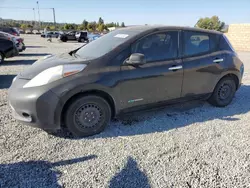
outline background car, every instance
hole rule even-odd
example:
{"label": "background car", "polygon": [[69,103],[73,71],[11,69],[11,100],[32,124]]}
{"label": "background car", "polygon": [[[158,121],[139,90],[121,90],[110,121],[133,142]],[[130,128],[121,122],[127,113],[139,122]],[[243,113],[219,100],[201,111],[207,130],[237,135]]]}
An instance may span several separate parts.
{"label": "background car", "polygon": [[76,35],[77,31],[71,31],[66,33],[62,33],[59,35],[59,39],[63,42],[67,42],[69,40],[76,40]]}
{"label": "background car", "polygon": [[45,34],[44,31],[41,35],[41,37],[46,38],[58,38],[59,34],[59,32],[57,31],[47,31]]}
{"label": "background car", "polygon": [[0,36],[0,64],[3,63],[5,58],[14,57],[12,56],[17,56],[19,53],[17,48],[13,41],[9,39],[5,36],[1,35],[3,36]]}
{"label": "background car", "polygon": [[15,36],[20,36],[20,32],[15,28],[9,27],[1,27],[0,25],[0,31],[8,33]]}
{"label": "background car", "polygon": [[42,34],[38,31],[40,30],[33,30],[32,33],[37,35]]}
{"label": "background car", "polygon": [[77,41],[80,42],[89,42],[88,36],[88,32],[86,31],[79,31],[81,32],[76,32],[75,36]]}
{"label": "background car", "polygon": [[88,35],[88,39],[90,43],[91,42],[101,37],[101,35],[99,34],[92,34]]}
{"label": "background car", "polygon": [[12,35],[8,33],[2,32],[0,30],[0,36],[4,36],[8,38],[7,39],[12,41],[16,46],[19,51],[20,52],[24,51],[26,48],[25,44],[24,43],[24,39],[20,37]]}

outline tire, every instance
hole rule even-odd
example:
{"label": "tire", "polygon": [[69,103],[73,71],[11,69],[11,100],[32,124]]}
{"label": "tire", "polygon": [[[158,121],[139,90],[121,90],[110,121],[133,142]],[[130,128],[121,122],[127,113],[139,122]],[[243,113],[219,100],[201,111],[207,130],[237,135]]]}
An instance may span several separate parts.
{"label": "tire", "polygon": [[83,96],[85,97],[78,98],[73,101],[67,109],[65,115],[65,122],[66,126],[71,133],[75,136],[80,137],[84,137],[94,135],[99,133],[102,132],[110,121],[111,117],[111,110],[110,106],[106,100],[100,97],[96,96]]}
{"label": "tire", "polygon": [[0,52],[0,64],[4,63],[4,57],[3,53]]}
{"label": "tire", "polygon": [[64,37],[60,40],[63,42],[67,42],[67,38],[65,37]]}
{"label": "tire", "polygon": [[224,77],[226,78],[222,78],[217,84],[214,90],[212,95],[211,96],[208,100],[209,103],[214,106],[219,107],[224,107],[230,104],[232,101],[235,95],[236,89],[236,84],[234,79],[230,77]]}

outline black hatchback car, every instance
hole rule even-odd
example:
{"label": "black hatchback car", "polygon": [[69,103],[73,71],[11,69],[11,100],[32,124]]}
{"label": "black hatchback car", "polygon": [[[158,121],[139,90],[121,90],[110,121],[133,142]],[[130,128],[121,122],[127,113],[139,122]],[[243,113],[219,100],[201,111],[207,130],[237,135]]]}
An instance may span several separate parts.
{"label": "black hatchback car", "polygon": [[180,102],[196,99],[202,99],[217,107],[225,107],[230,103],[241,84],[244,68],[242,61],[240,60],[227,39],[222,33],[213,31],[182,27],[171,27],[140,26],[125,28],[113,31],[86,45],[69,53],[49,56],[37,61],[30,67],[22,72],[14,79],[9,91],[9,102],[15,118],[27,124],[47,130],[58,130],[63,124],[76,136],[88,136],[101,132],[113,117],[129,112]]}

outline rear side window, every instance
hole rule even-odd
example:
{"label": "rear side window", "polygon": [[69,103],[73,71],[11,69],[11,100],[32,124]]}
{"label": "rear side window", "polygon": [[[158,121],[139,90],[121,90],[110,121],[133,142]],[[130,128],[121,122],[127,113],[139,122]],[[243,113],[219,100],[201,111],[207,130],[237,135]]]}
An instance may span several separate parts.
{"label": "rear side window", "polygon": [[221,36],[220,43],[220,49],[223,50],[227,50],[235,52],[233,51],[235,51],[228,39],[224,34]]}
{"label": "rear side window", "polygon": [[183,39],[184,44],[183,45],[183,52],[184,56],[192,56],[201,54],[206,53],[208,53],[213,50],[216,49],[217,45],[216,37],[210,34],[206,33],[189,31],[185,31],[184,34]]}

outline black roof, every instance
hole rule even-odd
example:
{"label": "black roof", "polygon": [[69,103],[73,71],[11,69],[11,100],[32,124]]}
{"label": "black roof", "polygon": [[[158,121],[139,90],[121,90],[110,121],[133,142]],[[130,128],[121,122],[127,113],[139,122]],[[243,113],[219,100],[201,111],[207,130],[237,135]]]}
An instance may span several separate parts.
{"label": "black roof", "polygon": [[121,29],[124,30],[138,31],[145,32],[143,31],[148,31],[153,30],[151,31],[158,30],[168,30],[166,29],[175,30],[188,30],[193,31],[204,32],[216,34],[222,34],[221,32],[212,30],[203,29],[192,27],[175,26],[164,26],[160,25],[162,26],[152,25],[146,25],[144,26],[131,26],[123,28]]}

